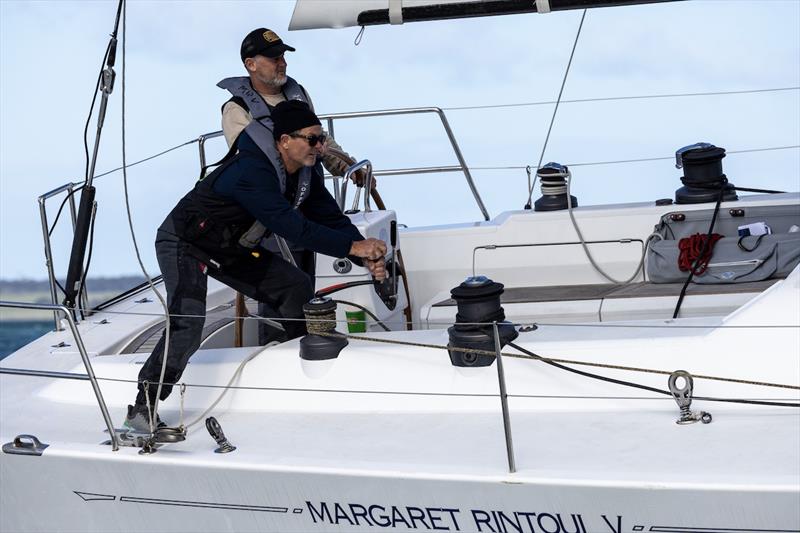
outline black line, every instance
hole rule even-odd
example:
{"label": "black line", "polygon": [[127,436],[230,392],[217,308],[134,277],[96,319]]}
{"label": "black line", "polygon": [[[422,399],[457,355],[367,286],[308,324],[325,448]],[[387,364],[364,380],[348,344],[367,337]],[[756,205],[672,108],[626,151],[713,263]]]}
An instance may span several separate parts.
{"label": "black line", "polygon": [[129,497],[121,496],[119,501],[124,502],[162,505],[208,508],[215,508],[231,510],[237,510],[284,513],[288,512],[288,508],[284,507],[274,507],[239,504],[231,504],[204,502],[199,502],[175,500],[166,500],[150,498]]}
{"label": "black line", "polygon": [[697,532],[718,533],[800,533],[799,529],[765,529],[743,528],[720,528],[700,527],[678,526],[651,526],[649,531],[663,533],[693,533]]}
{"label": "black line", "polygon": [[[92,493],[77,491],[72,491],[78,496],[85,501],[114,501],[117,497],[114,495],[100,494],[96,493]],[[95,498],[86,498],[83,496],[98,496]]]}

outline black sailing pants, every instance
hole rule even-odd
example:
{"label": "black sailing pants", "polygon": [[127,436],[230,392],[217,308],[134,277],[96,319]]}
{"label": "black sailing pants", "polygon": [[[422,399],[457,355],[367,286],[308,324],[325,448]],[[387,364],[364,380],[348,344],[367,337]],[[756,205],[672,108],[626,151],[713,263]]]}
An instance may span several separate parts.
{"label": "black sailing pants", "polygon": [[[306,274],[312,287],[315,285],[315,275],[316,265],[314,252],[301,248],[295,246],[289,245],[292,256],[298,268]],[[274,341],[282,341],[284,336],[284,332],[269,324],[259,320],[258,329],[258,343],[262,346]],[[279,319],[283,316],[270,305],[263,301],[259,301],[258,308],[258,316],[271,319]],[[283,257],[273,234],[266,241],[266,246],[264,246],[264,240],[261,245],[266,249],[274,253],[276,256]]]}
{"label": "black sailing pants", "polygon": [[[191,356],[201,344],[206,308],[207,274],[246,296],[267,304],[284,318],[303,319],[302,306],[313,297],[313,289],[307,275],[278,256],[268,252],[262,252],[259,258],[246,256],[236,263],[218,270],[204,264],[190,254],[188,244],[169,234],[159,230],[156,241],[156,252],[167,293],[167,302],[170,315],[170,340],[164,379],[164,383],[176,383],[180,378]],[[161,371],[165,344],[165,333],[161,338],[139,373],[139,390],[136,402],[142,406],[147,402],[142,381],[148,381],[150,402],[154,400]],[[282,322],[286,333],[285,341],[306,334],[305,322],[296,320]],[[165,384],[162,388],[160,400],[165,400],[169,395],[173,386]]]}

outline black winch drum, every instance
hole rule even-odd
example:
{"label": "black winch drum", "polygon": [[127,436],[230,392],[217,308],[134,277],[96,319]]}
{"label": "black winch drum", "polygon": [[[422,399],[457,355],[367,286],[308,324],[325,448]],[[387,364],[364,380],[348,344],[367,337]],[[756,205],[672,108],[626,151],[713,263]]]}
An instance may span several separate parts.
{"label": "black winch drum", "polygon": [[491,322],[497,322],[501,347],[519,336],[513,324],[505,321],[504,311],[500,304],[500,297],[505,286],[482,276],[470,278],[450,291],[458,307],[455,325],[448,328],[449,341],[448,350],[452,365],[460,367],[476,367],[489,366],[494,362],[495,356],[487,354],[479,354],[458,350],[458,348],[495,352],[494,331]]}
{"label": "black winch drum", "polygon": [[683,167],[684,173],[680,180],[684,185],[675,192],[675,200],[677,204],[688,204],[716,202],[719,197],[720,189],[724,190],[722,201],[734,201],[738,199],[734,186],[727,182],[727,176],[723,173],[722,160],[726,154],[725,149],[706,143],[698,143],[678,150],[676,154],[676,166],[679,168]]}

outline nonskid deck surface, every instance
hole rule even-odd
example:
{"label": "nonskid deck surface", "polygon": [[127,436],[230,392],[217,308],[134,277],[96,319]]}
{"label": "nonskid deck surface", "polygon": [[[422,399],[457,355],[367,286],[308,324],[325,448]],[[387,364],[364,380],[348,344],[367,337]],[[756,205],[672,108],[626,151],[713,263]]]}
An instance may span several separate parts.
{"label": "nonskid deck surface", "polygon": [[[494,479],[509,473],[499,400],[495,412],[451,413],[371,413],[365,400],[363,413],[316,413],[236,412],[221,410],[213,412],[236,451],[226,454],[213,453],[218,446],[201,423],[192,427],[185,442],[163,445],[151,456],[138,455],[138,448],[124,447],[112,453],[98,408],[30,401],[24,419],[5,415],[0,436],[5,444],[18,434],[32,434],[51,447],[44,452],[51,456],[89,457],[109,461],[155,462],[178,467],[198,466],[258,470],[291,470],[368,475],[395,475]],[[532,412],[520,409],[511,401],[511,425],[518,480],[542,479],[631,484],[743,484],[796,487],[800,480],[800,454],[797,437],[800,432],[800,416],[795,410],[751,407],[721,407],[703,402],[702,406],[715,414],[712,424],[677,425],[677,407],[670,401],[649,400],[650,407],[625,411],[594,411],[590,398],[583,401],[588,410]],[[165,408],[161,417],[169,424],[178,424],[179,412]],[[121,426],[125,409],[111,408],[112,419]],[[200,411],[185,412],[186,420],[193,420]]]}

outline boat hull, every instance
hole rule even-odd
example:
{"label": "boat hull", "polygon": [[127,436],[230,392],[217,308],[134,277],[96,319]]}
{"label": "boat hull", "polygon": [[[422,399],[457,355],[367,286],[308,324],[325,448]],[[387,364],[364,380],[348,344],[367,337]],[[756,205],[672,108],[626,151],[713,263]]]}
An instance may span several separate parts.
{"label": "boat hull", "polygon": [[0,531],[63,531],[102,532],[124,530],[155,531],[362,531],[388,529],[395,531],[437,530],[442,531],[581,533],[645,531],[676,532],[703,531],[796,531],[800,529],[800,487],[789,485],[731,487],[710,484],[632,483],[599,483],[586,480],[557,480],[512,474],[476,476],[413,475],[385,472],[226,467],[221,463],[211,470],[207,464],[176,464],[172,456],[181,452],[160,452],[144,458],[131,448],[102,456],[62,451],[38,456],[4,456],[0,464],[2,509],[40,509],[36,512],[4,512],[0,518]]}

